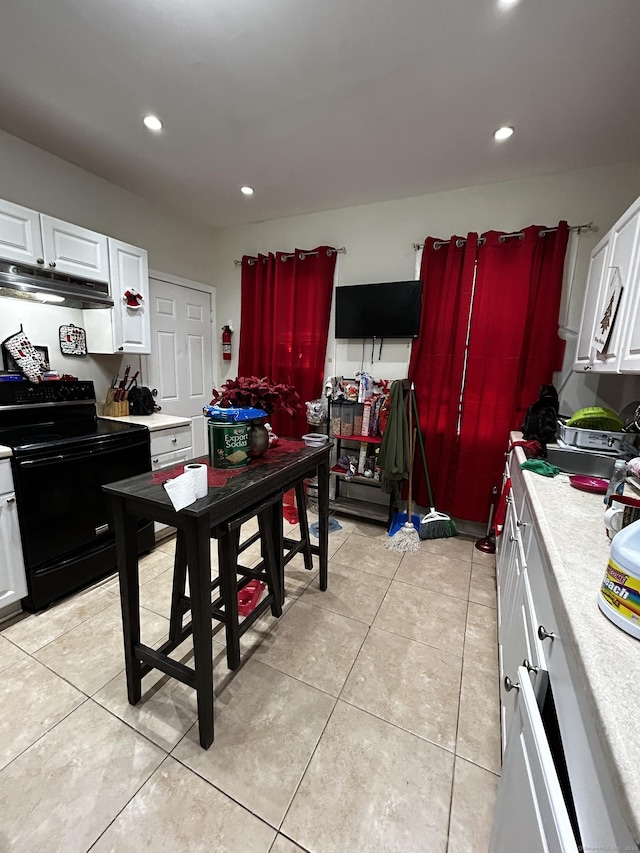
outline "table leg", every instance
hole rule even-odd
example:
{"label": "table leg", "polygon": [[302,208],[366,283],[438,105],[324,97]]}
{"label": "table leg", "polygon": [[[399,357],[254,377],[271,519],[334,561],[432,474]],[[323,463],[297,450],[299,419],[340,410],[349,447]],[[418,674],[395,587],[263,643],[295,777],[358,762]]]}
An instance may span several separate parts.
{"label": "table leg", "polygon": [[240,643],[238,605],[237,576],[237,563],[238,559],[236,531],[226,526],[220,533],[218,544],[218,558],[221,588],[224,604],[227,653],[227,664],[229,669],[236,670],[240,667]]}
{"label": "table leg", "polygon": [[124,650],[128,698],[130,704],[135,705],[141,699],[141,661],[135,656],[135,648],[140,641],[139,577],[137,531],[138,527],[136,518],[126,512],[124,500],[112,495],[112,502],[117,558],[123,626]]}
{"label": "table leg", "polygon": [[273,533],[273,539],[278,578],[279,582],[281,603],[284,604],[285,596],[284,550],[283,535],[283,517],[282,513],[283,507],[282,496],[280,500],[274,503],[271,508],[271,529]]}
{"label": "table leg", "polygon": [[318,485],[319,525],[319,587],[322,591],[326,590],[328,585],[328,535],[329,513],[329,472],[328,455],[325,455],[324,460],[318,465],[317,474]]}
{"label": "table leg", "polygon": [[209,528],[209,517],[205,515],[197,518],[188,518],[186,529],[187,560],[190,588],[190,597],[193,631],[195,674],[199,725],[200,743],[203,748],[208,749],[214,740],[213,691],[213,664],[211,630],[211,574]]}

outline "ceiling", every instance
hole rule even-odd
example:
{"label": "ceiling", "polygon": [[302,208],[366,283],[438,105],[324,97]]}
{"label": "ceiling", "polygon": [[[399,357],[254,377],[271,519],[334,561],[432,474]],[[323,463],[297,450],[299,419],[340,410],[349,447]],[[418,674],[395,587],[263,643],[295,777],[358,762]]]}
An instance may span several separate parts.
{"label": "ceiling", "polygon": [[[640,1],[632,0],[494,0],[143,0],[3,0],[0,36],[0,128],[182,215],[215,227],[422,194],[433,191],[640,158],[640,49]],[[161,134],[151,134],[140,122],[145,113],[157,114],[165,124]],[[510,141],[495,143],[492,131],[506,123],[517,129]],[[239,194],[243,183],[256,187],[252,198]]]}

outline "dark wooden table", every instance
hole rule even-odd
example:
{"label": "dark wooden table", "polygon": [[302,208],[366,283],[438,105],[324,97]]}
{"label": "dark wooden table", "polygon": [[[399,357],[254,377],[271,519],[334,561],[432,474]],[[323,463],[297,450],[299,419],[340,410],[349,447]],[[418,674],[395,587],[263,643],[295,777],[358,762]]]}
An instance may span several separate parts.
{"label": "dark wooden table", "polygon": [[[317,448],[307,447],[301,442],[283,452],[268,451],[260,461],[253,462],[224,485],[209,487],[208,495],[176,513],[162,484],[153,481],[151,472],[107,485],[102,488],[111,497],[114,519],[123,624],[128,699],[133,706],[141,699],[143,676],[156,668],[194,688],[197,694],[200,742],[203,748],[209,748],[214,737],[213,700],[213,665],[211,635],[211,575],[210,536],[223,529],[229,520],[265,499],[289,490],[306,478],[318,477],[319,541],[311,549],[319,558],[319,587],[323,590],[327,589],[328,571],[329,466],[330,444]],[[183,640],[169,640],[156,650],[140,642],[139,573],[137,547],[137,525],[140,518],[168,524],[185,532],[190,590],[194,659],[193,669],[168,656]]]}

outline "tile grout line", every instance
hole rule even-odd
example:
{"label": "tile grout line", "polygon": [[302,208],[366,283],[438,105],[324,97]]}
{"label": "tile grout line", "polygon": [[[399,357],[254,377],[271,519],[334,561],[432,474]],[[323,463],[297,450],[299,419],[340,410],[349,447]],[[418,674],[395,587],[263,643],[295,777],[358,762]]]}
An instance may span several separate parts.
{"label": "tile grout line", "polygon": [[[372,620],[372,623],[367,627],[367,631],[364,637],[338,695],[335,700],[332,710],[320,735],[305,767],[298,783],[291,797],[287,808],[278,828],[278,833],[283,825],[294,801],[298,793],[321,741],[333,716],[341,695],[363,647],[369,635],[372,624],[375,619],[391,585],[391,581],[389,586]],[[401,559],[394,573],[394,577],[402,560]],[[346,541],[350,538],[349,536]]]}
{"label": "tile grout line", "polygon": [[149,781],[156,771],[160,769],[170,756],[167,752],[158,765],[153,770],[148,777],[144,780],[133,794],[102,831],[87,850],[86,853],[93,849],[98,842],[123,812],[142,789]]}

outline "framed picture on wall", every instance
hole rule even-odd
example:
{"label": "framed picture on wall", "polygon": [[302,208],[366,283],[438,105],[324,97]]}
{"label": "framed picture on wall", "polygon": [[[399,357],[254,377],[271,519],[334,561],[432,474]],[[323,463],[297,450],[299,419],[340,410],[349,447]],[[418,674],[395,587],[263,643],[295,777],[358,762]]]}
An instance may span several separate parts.
{"label": "framed picture on wall", "polygon": [[[23,372],[5,346],[2,344],[2,353],[3,367],[4,371],[12,373],[21,373]],[[46,368],[49,369],[49,354],[48,347],[35,345],[33,346],[41,355],[46,365]]]}

